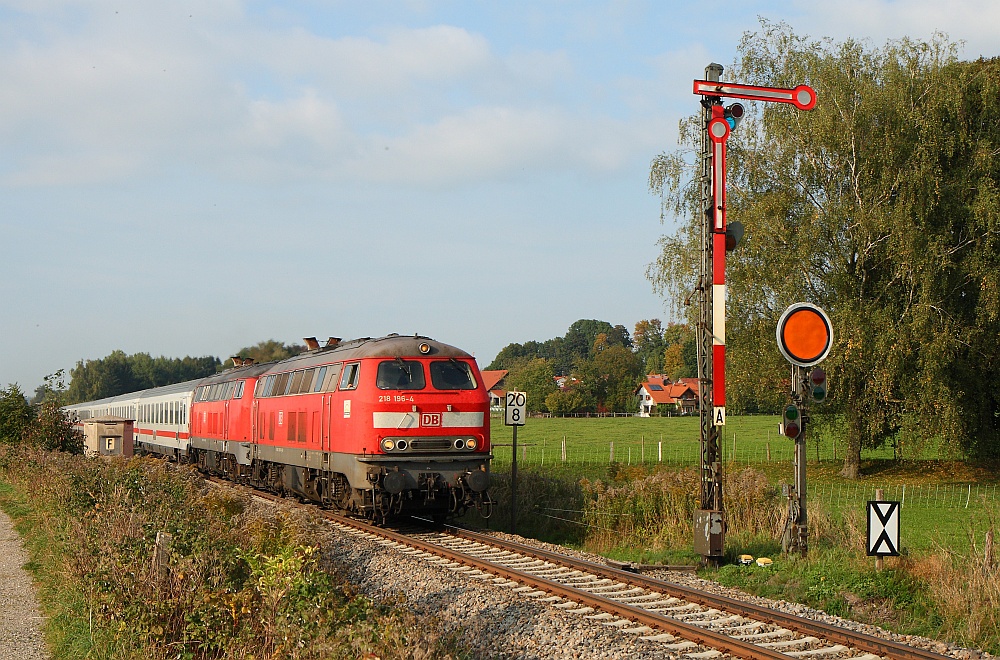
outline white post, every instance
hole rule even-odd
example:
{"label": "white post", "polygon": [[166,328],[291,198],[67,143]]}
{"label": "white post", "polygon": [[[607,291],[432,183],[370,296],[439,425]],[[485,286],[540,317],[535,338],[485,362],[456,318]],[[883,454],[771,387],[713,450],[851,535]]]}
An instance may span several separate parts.
{"label": "white post", "polygon": [[658,444],[658,462],[662,464],[662,439]]}
{"label": "white post", "polygon": [[561,454],[562,462],[567,462],[566,449],[566,439],[565,434],[562,439]]}

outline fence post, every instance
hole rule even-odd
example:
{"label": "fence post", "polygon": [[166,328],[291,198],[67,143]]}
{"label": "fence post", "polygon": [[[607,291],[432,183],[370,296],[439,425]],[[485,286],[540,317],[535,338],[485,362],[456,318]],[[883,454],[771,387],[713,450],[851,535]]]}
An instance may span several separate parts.
{"label": "fence post", "polygon": [[644,463],[644,435],[641,435],[641,449],[640,464]]}
{"label": "fence post", "polygon": [[768,441],[766,445],[766,459],[768,463],[771,462],[771,451],[769,441]]}
{"label": "fence post", "polygon": [[567,461],[566,450],[566,439],[565,434],[562,439],[561,452],[561,458],[564,463]]}
{"label": "fence post", "polygon": [[658,462],[662,464],[662,439],[658,444]]}
{"label": "fence post", "polygon": [[152,572],[155,579],[162,579],[167,576],[169,569],[169,555],[172,542],[172,535],[165,532],[157,532],[154,547],[152,559]]}
{"label": "fence post", "polygon": [[614,441],[610,441],[610,442],[609,464],[614,462]]}

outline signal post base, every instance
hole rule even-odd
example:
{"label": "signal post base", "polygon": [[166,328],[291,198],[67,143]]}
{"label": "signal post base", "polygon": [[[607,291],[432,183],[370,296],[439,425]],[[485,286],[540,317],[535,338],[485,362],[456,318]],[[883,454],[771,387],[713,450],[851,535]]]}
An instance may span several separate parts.
{"label": "signal post base", "polygon": [[723,510],[712,510],[700,509],[695,511],[694,522],[694,551],[702,556],[705,563],[712,566],[717,566],[724,554],[725,519]]}

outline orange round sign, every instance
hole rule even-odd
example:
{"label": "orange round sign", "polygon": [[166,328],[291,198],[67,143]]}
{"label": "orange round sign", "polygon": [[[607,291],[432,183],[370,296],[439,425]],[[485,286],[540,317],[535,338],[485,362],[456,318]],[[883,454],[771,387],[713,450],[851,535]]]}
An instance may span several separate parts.
{"label": "orange round sign", "polygon": [[779,350],[788,361],[799,366],[808,367],[816,364],[826,358],[832,345],[832,326],[828,317],[822,309],[809,303],[796,303],[786,309],[779,320],[776,333]]}

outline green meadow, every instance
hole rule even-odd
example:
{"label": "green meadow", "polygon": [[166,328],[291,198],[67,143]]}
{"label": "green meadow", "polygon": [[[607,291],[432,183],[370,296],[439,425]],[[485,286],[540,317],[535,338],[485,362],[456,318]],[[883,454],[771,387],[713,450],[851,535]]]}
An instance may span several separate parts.
{"label": "green meadow", "polygon": [[[862,452],[862,478],[848,481],[839,476],[845,449],[831,429],[808,428],[807,496],[811,505],[834,517],[865,515],[865,502],[875,497],[876,489],[882,488],[886,499],[902,501],[902,543],[912,550],[925,550],[943,546],[962,551],[982,541],[982,529],[997,517],[1000,479],[994,470],[974,467],[952,457],[940,454],[936,446],[919,446],[901,439],[895,445]],[[671,417],[531,418],[517,430],[518,471],[566,481],[609,480],[609,473],[633,472],[644,475],[662,469],[699,466],[699,433],[697,416]],[[721,432],[722,461],[729,471],[750,467],[764,473],[775,488],[792,481],[792,442],[778,433],[779,416],[732,416]],[[493,469],[498,475],[510,472],[513,427],[504,426],[502,418],[492,419]],[[575,508],[549,505],[567,520],[574,520]],[[546,515],[541,506],[534,508],[534,515]]]}

